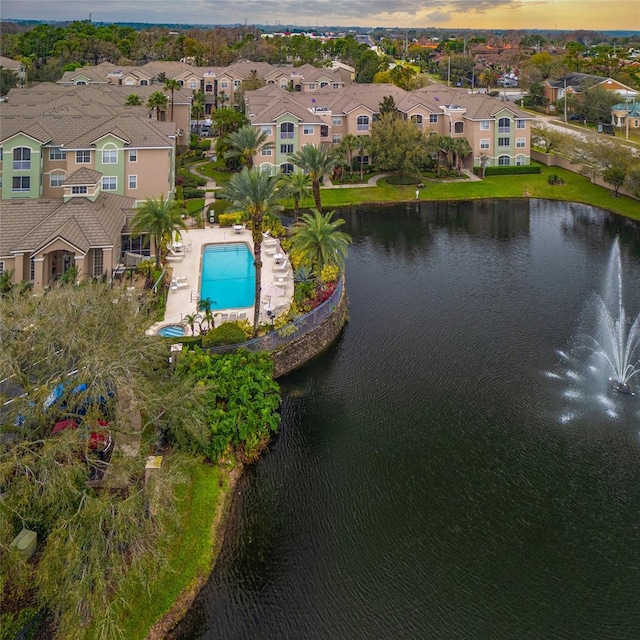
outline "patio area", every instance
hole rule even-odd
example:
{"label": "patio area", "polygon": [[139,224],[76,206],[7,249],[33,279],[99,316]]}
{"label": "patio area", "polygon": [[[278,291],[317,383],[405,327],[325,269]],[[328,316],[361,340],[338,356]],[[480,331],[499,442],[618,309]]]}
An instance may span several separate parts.
{"label": "patio area", "polygon": [[[147,333],[155,335],[160,328],[170,325],[181,325],[185,317],[198,311],[203,249],[205,245],[243,242],[248,245],[253,254],[253,243],[251,231],[207,225],[205,229],[191,229],[182,232],[180,242],[175,244],[167,257],[167,265],[172,270],[165,312],[164,320],[151,326]],[[291,267],[288,261],[288,256],[279,254],[279,244],[275,245],[272,239],[266,237],[262,247],[262,273],[261,281],[260,322],[270,322],[271,318],[268,314],[278,315],[287,309],[293,297],[294,288]],[[253,324],[254,306],[251,307],[214,311],[215,327],[226,320],[245,318]],[[264,294],[272,284],[279,288],[285,294],[276,298],[270,298]]]}

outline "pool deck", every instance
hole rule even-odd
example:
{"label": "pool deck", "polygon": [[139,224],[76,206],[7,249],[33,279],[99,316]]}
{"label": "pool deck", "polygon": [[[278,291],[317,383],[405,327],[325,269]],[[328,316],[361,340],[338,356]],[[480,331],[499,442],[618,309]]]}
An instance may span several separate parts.
{"label": "pool deck", "polygon": [[[253,255],[253,242],[251,233],[248,229],[236,234],[232,228],[221,228],[217,225],[213,226],[208,224],[205,229],[190,229],[181,233],[181,241],[185,250],[181,257],[174,257],[170,255],[166,264],[172,270],[171,277],[178,279],[178,286],[169,288],[167,299],[164,320],[151,326],[147,333],[154,334],[163,326],[174,324],[181,324],[187,315],[197,313],[200,287],[202,253],[204,245],[245,242]],[[276,307],[276,314],[286,311],[293,297],[293,281],[290,266],[285,273],[272,271],[275,264],[273,256],[266,255],[263,244],[262,255],[262,267],[261,288],[262,292],[272,283],[284,290],[285,294],[282,298],[275,298],[271,301]],[[222,322],[221,314],[245,314],[247,320],[253,325],[254,306],[236,309],[227,309],[220,312],[214,311],[215,327]],[[268,322],[264,309],[265,300],[261,300],[261,313],[260,322]]]}

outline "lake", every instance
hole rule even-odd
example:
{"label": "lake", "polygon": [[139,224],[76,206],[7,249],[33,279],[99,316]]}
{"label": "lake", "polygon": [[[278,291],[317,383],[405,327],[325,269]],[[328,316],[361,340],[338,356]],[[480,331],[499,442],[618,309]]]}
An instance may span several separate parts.
{"label": "lake", "polygon": [[[640,312],[640,232],[637,224],[580,204],[517,200],[365,206],[340,211],[354,239],[346,269],[351,319],[334,346],[302,369],[283,379],[282,426],[267,454],[244,474],[236,489],[225,542],[213,574],[177,632],[179,639],[438,639],[483,640],[540,639],[621,640],[640,638],[640,397],[613,393],[603,379],[601,394],[616,409],[614,418],[575,390],[564,355],[589,320],[589,300],[600,288],[615,236],[620,239],[627,312]],[[577,380],[584,373],[579,362],[573,368]]]}

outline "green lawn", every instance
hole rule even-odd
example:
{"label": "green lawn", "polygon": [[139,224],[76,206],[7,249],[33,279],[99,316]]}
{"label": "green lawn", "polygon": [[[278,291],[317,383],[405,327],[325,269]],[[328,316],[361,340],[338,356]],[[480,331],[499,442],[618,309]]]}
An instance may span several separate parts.
{"label": "green lawn", "polygon": [[197,167],[197,171],[202,175],[214,180],[220,185],[223,185],[229,181],[234,174],[233,173],[220,171],[213,162],[208,162]]}
{"label": "green lawn", "polygon": [[[420,200],[463,200],[485,198],[506,198],[527,197],[553,199],[580,202],[592,205],[636,219],[640,219],[640,202],[623,196],[614,199],[610,190],[592,184],[587,177],[556,167],[542,167],[542,174],[491,176],[481,181],[446,182],[424,181],[425,187],[420,192]],[[323,207],[337,207],[355,204],[380,203],[415,200],[415,186],[396,186],[387,184],[386,179],[381,179],[376,187],[362,187],[342,189],[321,189]],[[564,180],[565,185],[553,186],[548,184],[547,179],[550,174],[555,174]],[[301,203],[301,207],[310,207],[314,204],[310,198]]]}
{"label": "green lawn", "polygon": [[215,533],[212,529],[219,503],[224,500],[227,489],[227,475],[217,466],[206,465],[198,460],[183,463],[181,470],[188,480],[180,486],[177,507],[178,514],[174,536],[167,546],[167,564],[159,569],[152,582],[144,586],[137,583],[122,594],[126,601],[132,604],[132,610],[123,622],[123,637],[131,640],[144,639],[150,629],[172,606],[180,594],[199,577],[206,576],[210,573],[219,545],[216,544]]}
{"label": "green lawn", "polygon": [[193,216],[193,215],[202,211],[205,202],[204,198],[192,198],[194,199],[189,199],[185,201],[186,207],[185,207],[189,214]]}

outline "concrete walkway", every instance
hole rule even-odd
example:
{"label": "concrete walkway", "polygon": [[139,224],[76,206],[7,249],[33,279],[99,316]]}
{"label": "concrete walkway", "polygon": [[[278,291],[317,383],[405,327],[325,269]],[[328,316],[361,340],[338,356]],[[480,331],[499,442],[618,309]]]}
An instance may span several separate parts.
{"label": "concrete walkway", "polygon": [[[154,334],[163,326],[172,325],[181,325],[187,315],[198,313],[199,296],[201,285],[202,254],[205,246],[209,244],[245,243],[253,254],[253,241],[249,229],[236,234],[232,228],[221,228],[217,225],[207,224],[205,229],[192,229],[182,232],[181,241],[185,250],[182,258],[169,258],[167,265],[171,270],[170,278],[177,278],[177,287],[169,288],[164,320],[151,326],[147,333]],[[273,271],[275,261],[272,255],[267,255],[262,244],[262,267],[261,290],[264,291],[269,285],[274,284],[284,291],[284,295],[271,301],[277,307],[282,307],[280,313],[284,312],[292,300],[294,286],[290,264],[285,272]],[[244,308],[213,310],[216,326],[221,323],[220,313],[234,313],[245,314],[246,319],[253,324],[254,306]],[[264,301],[261,300],[261,322],[269,321],[264,312]]]}
{"label": "concrete walkway", "polygon": [[[323,182],[325,189],[351,188],[375,187],[380,179],[381,179],[394,174],[391,173],[383,173],[372,176],[366,183],[348,184],[334,185],[329,177],[325,175]],[[434,182],[445,182],[449,183],[454,182],[481,181],[481,178],[476,175],[469,169],[461,169],[461,173],[467,176],[467,178],[441,180],[435,179],[424,179],[425,183]]]}

